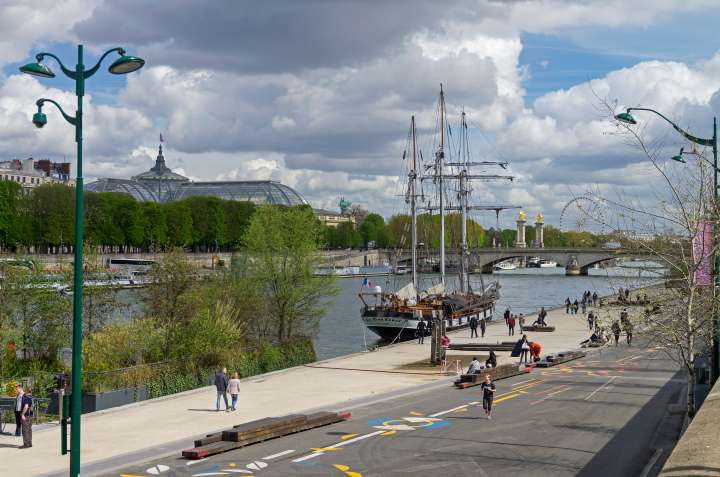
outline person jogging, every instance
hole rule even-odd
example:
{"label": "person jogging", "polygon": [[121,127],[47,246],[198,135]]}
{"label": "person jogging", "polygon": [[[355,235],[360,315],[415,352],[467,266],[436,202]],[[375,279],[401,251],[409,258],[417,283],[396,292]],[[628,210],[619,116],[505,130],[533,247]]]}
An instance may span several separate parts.
{"label": "person jogging", "polygon": [[496,388],[495,384],[491,380],[489,375],[485,375],[485,380],[481,386],[483,393],[483,408],[485,412],[487,420],[491,419],[491,415],[493,399]]}

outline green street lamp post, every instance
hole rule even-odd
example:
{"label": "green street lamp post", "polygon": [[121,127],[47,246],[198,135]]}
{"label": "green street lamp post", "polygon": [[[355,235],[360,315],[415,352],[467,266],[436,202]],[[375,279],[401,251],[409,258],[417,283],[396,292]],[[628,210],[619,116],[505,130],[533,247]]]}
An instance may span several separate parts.
{"label": "green street lamp post", "polygon": [[83,61],[83,45],[78,45],[77,64],[75,70],[68,69],[56,55],[44,52],[36,55],[37,62],[20,66],[20,72],[43,78],[55,78],[55,73],[41,61],[46,57],[50,57],[56,60],[64,74],[75,81],[77,101],[77,109],[74,117],[68,115],[58,103],[50,99],[42,98],[36,102],[38,109],[31,122],[40,129],[47,123],[47,117],[42,111],[44,103],[51,103],[59,110],[65,120],[75,127],[75,138],[77,145],[76,183],[74,265],[73,321],[72,336],[72,404],[70,414],[71,433],[70,452],[70,477],[77,477],[80,471],[81,428],[82,340],[83,258],[83,221],[84,217],[82,156],[83,148],[83,99],[85,88],[85,80],[96,73],[105,57],[111,53],[116,52],[121,56],[108,67],[111,74],[125,74],[141,69],[145,62],[140,58],[126,55],[123,48],[114,48],[106,51],[92,68],[86,70]]}
{"label": "green street lamp post", "polygon": [[[672,125],[672,127],[688,140],[699,145],[712,147],[714,176],[714,198],[717,203],[720,198],[718,187],[718,150],[717,119],[713,117],[713,136],[709,139],[699,138],[688,133],[662,114],[652,109],[646,108],[627,108],[626,112],[617,114],[614,119],[627,124],[637,124],[630,111],[648,111],[656,114]],[[712,315],[712,324],[713,328],[711,362],[711,374],[713,383],[720,375],[720,319],[718,315],[717,304],[713,302]],[[713,295],[716,299],[720,285],[720,255],[717,251],[719,237],[717,227],[714,227],[713,242],[713,277],[714,291]],[[670,158],[678,162],[685,163],[683,156],[686,152],[682,148],[679,154]]]}

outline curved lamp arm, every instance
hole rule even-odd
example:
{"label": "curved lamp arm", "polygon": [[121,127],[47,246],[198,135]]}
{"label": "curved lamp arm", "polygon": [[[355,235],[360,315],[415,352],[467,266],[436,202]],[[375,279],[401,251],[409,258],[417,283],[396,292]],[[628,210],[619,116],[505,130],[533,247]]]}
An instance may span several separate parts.
{"label": "curved lamp arm", "polygon": [[102,61],[106,58],[106,56],[113,52],[117,52],[121,55],[125,55],[125,51],[122,47],[117,47],[109,50],[104,53],[93,67],[88,70],[84,71],[84,78],[88,78],[95,74],[101,65]]}
{"label": "curved lamp arm", "polygon": [[77,118],[70,116],[66,114],[62,107],[55,101],[50,99],[42,98],[36,101],[38,108],[38,112],[40,112],[43,105],[46,102],[53,103],[60,112],[66,121],[75,127],[77,124]]}
{"label": "curved lamp arm", "polygon": [[674,129],[687,139],[694,143],[705,146],[715,146],[715,138],[711,139],[707,139],[699,138],[688,133],[678,126],[672,121],[658,111],[648,108],[627,108],[628,113],[633,110],[638,111],[647,111],[652,112],[659,116],[672,125]]}
{"label": "curved lamp arm", "polygon": [[36,55],[36,59],[38,63],[42,62],[45,56],[51,57],[56,60],[64,74],[70,78],[75,80],[77,76],[76,72],[67,68],[57,56],[51,53],[41,52]]}

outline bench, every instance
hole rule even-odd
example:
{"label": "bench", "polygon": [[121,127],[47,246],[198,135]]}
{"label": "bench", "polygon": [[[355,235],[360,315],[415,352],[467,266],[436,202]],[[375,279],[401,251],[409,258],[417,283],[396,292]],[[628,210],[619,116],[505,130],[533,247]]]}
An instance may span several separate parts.
{"label": "bench", "polygon": [[351,417],[351,413],[321,412],[307,415],[300,414],[277,417],[265,418],[238,425],[221,432],[209,434],[204,438],[196,440],[193,448],[182,451],[182,456],[188,459],[195,460],[271,439],[343,421]]}
{"label": "bench", "polygon": [[539,326],[536,325],[532,326],[523,326],[521,329],[522,332],[528,331],[537,332],[554,332],[556,328],[553,326]]}
{"label": "bench", "polygon": [[504,364],[494,368],[488,368],[479,370],[479,372],[475,374],[464,374],[453,384],[458,388],[463,389],[474,386],[480,385],[484,380],[486,375],[489,375],[492,380],[498,380],[526,373],[527,371],[520,368],[519,366],[511,364]]}
{"label": "bench", "polygon": [[584,351],[575,350],[554,354],[556,355],[548,355],[535,364],[538,367],[550,367],[554,366],[573,360],[581,358],[586,356],[586,353]]}

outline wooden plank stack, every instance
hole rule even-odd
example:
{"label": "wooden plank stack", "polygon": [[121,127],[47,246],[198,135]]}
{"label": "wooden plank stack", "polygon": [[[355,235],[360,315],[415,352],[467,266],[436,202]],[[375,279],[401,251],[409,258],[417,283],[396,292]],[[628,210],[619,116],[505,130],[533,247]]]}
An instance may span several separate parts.
{"label": "wooden plank stack", "polygon": [[572,360],[581,358],[586,356],[586,352],[578,350],[568,351],[560,353],[553,355],[548,355],[543,359],[536,363],[536,367],[550,367],[558,365]]}
{"label": "wooden plank stack", "polygon": [[485,375],[489,375],[492,380],[502,379],[518,375],[527,372],[516,365],[510,364],[504,364],[494,368],[482,369],[476,374],[464,374],[454,383],[458,388],[463,389],[474,386],[481,385],[485,378]]}
{"label": "wooden plank stack", "polygon": [[521,329],[522,332],[530,331],[535,332],[554,332],[556,327],[552,326],[538,326],[534,325],[536,326],[523,326]]}
{"label": "wooden plank stack", "polygon": [[195,460],[271,439],[343,421],[351,417],[351,413],[318,412],[308,415],[300,414],[266,418],[238,425],[224,431],[207,435],[205,438],[199,439],[194,442],[195,447],[183,451],[182,456],[188,459]]}
{"label": "wooden plank stack", "polygon": [[450,343],[449,348],[450,350],[461,351],[511,351],[515,345],[515,343],[509,343],[505,342],[503,343],[494,344],[488,343]]}

